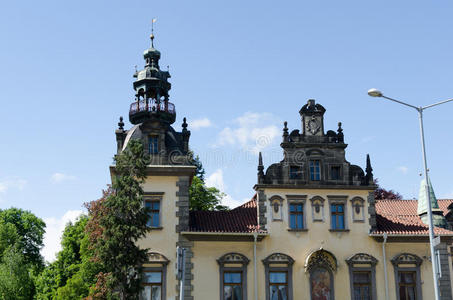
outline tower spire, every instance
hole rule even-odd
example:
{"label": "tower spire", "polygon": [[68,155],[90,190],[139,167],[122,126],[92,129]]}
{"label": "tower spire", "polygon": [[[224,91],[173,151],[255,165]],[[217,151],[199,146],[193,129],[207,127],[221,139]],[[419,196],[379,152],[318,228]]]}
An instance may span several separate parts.
{"label": "tower spire", "polygon": [[370,158],[369,154],[367,154],[366,161],[366,170],[365,168],[366,174],[365,178],[366,184],[373,184],[373,174],[372,172],[373,170],[371,166]]}
{"label": "tower spire", "polygon": [[152,19],[151,33],[150,37],[151,41],[151,47],[154,48],[153,41],[155,36],[154,35],[154,23],[158,20],[155,18]]}

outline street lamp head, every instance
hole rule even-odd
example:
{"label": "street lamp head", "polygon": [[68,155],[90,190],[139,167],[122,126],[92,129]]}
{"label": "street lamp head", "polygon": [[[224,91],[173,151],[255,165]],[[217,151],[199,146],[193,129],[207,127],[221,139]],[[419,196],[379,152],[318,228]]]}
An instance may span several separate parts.
{"label": "street lamp head", "polygon": [[368,91],[368,95],[372,97],[381,97],[383,96],[382,92],[377,89],[373,88],[369,90]]}

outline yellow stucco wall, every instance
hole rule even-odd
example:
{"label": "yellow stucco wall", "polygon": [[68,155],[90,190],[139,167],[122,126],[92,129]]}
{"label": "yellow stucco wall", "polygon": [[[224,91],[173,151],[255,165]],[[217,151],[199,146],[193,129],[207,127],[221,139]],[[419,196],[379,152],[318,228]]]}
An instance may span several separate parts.
{"label": "yellow stucco wall", "polygon": [[175,287],[178,283],[175,276],[176,244],[178,237],[175,231],[176,226],[178,222],[176,216],[176,203],[177,199],[176,194],[178,187],[176,184],[178,180],[178,176],[149,176],[146,180],[142,187],[143,187],[145,193],[149,192],[153,193],[160,192],[164,192],[161,204],[160,220],[162,229],[156,230],[151,230],[146,237],[138,242],[139,246],[143,248],[148,248],[153,252],[157,252],[163,254],[170,262],[167,268],[167,300],[174,300],[177,294]]}

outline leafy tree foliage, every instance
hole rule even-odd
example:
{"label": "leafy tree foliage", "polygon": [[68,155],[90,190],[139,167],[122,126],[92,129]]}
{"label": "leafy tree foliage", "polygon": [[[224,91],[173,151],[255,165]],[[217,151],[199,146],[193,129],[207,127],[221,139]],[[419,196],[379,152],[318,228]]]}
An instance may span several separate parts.
{"label": "leafy tree foliage", "polygon": [[376,178],[374,182],[377,187],[374,193],[374,196],[376,200],[384,200],[382,199],[391,200],[400,200],[402,199],[402,195],[399,193],[392,190],[387,190],[379,186],[378,181]]}
{"label": "leafy tree foliage", "polygon": [[88,296],[90,287],[95,283],[95,276],[99,268],[95,263],[91,261],[92,253],[88,249],[88,240],[85,228],[89,218],[83,214],[74,224],[70,222],[66,225],[61,241],[62,249],[57,255],[56,261],[48,265],[40,275],[36,278],[37,299],[79,299]]}
{"label": "leafy tree foliage", "polygon": [[13,225],[17,234],[17,248],[19,252],[23,253],[26,263],[30,263],[34,268],[40,269],[44,266],[43,259],[40,253],[40,251],[43,246],[43,236],[45,229],[45,225],[44,221],[33,214],[31,212],[16,208],[12,208],[0,211],[0,223],[7,224],[12,224],[6,226],[10,227],[8,228],[9,234],[12,234],[12,226]]}
{"label": "leafy tree foliage", "polygon": [[7,248],[4,253],[0,265],[0,299],[5,300],[27,300],[32,299],[34,291],[34,286],[32,278],[30,274],[30,264],[27,259],[23,254],[21,249],[18,246],[14,245]]}
{"label": "leafy tree foliage", "polygon": [[224,198],[225,194],[221,192],[221,191],[214,187],[207,187],[204,179],[205,171],[203,167],[202,163],[198,155],[196,157],[191,151],[191,160],[194,166],[196,166],[196,173],[189,188],[189,204],[191,210],[227,210],[229,207],[221,205],[221,200]]}
{"label": "leafy tree foliage", "polygon": [[147,229],[147,211],[143,205],[143,192],[141,185],[146,177],[146,167],[149,161],[149,156],[145,154],[141,141],[131,140],[125,150],[116,157],[115,177],[112,186],[112,192],[101,201],[90,207],[91,222],[88,228],[90,247],[93,251],[95,261],[103,266],[104,271],[97,274],[97,285],[91,294],[92,298],[108,298],[114,296],[122,300],[129,299],[137,299],[141,288],[140,284],[142,271],[140,266],[147,260],[146,249],[140,249],[135,242],[146,235]]}

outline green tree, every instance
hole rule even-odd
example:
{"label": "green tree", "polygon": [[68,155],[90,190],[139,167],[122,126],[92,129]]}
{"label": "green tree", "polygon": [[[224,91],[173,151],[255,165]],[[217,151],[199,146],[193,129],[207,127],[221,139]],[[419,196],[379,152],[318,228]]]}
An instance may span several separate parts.
{"label": "green tree", "polygon": [[91,223],[89,229],[91,248],[94,252],[95,260],[106,269],[97,275],[97,287],[94,293],[99,293],[100,288],[106,291],[102,297],[108,298],[112,296],[117,297],[122,300],[129,299],[137,299],[141,288],[141,279],[142,271],[141,266],[147,259],[147,250],[139,248],[136,243],[138,239],[143,238],[147,231],[147,211],[143,205],[143,191],[141,185],[146,177],[146,167],[149,162],[149,156],[145,154],[142,143],[137,140],[131,140],[125,150],[119,155],[115,157],[116,164],[112,187],[112,193],[105,198],[100,204],[100,210],[95,214],[91,211]]}
{"label": "green tree", "polygon": [[33,281],[30,275],[30,267],[25,256],[22,254],[21,249],[16,245],[8,247],[5,251],[0,264],[0,300],[27,300],[32,299],[34,291]]}
{"label": "green tree", "polygon": [[85,230],[88,219],[87,215],[81,215],[75,223],[69,222],[66,226],[61,239],[62,250],[57,255],[57,259],[46,267],[42,273],[36,278],[37,299],[79,299],[88,295],[90,286],[95,283],[95,275],[98,271],[91,260],[92,254],[87,248],[88,240]]}
{"label": "green tree", "polygon": [[189,188],[189,205],[191,210],[228,210],[228,207],[220,204],[225,195],[221,191],[214,187],[207,187],[204,179],[205,171],[203,167],[202,163],[198,155],[195,156],[192,151],[189,154],[193,165],[196,166],[196,173]]}
{"label": "green tree", "polygon": [[35,269],[40,270],[43,268],[44,264],[40,251],[43,246],[43,237],[45,230],[45,224],[43,220],[37,217],[29,211],[16,208],[5,209],[0,211],[0,223],[6,224],[7,223],[14,225],[18,237],[17,244],[18,249],[24,256],[26,262],[31,264]]}
{"label": "green tree", "polygon": [[224,196],[224,194],[214,187],[207,187],[203,181],[198,177],[194,175],[191,186],[189,188],[189,201],[191,210],[226,210],[229,208],[220,204]]}

